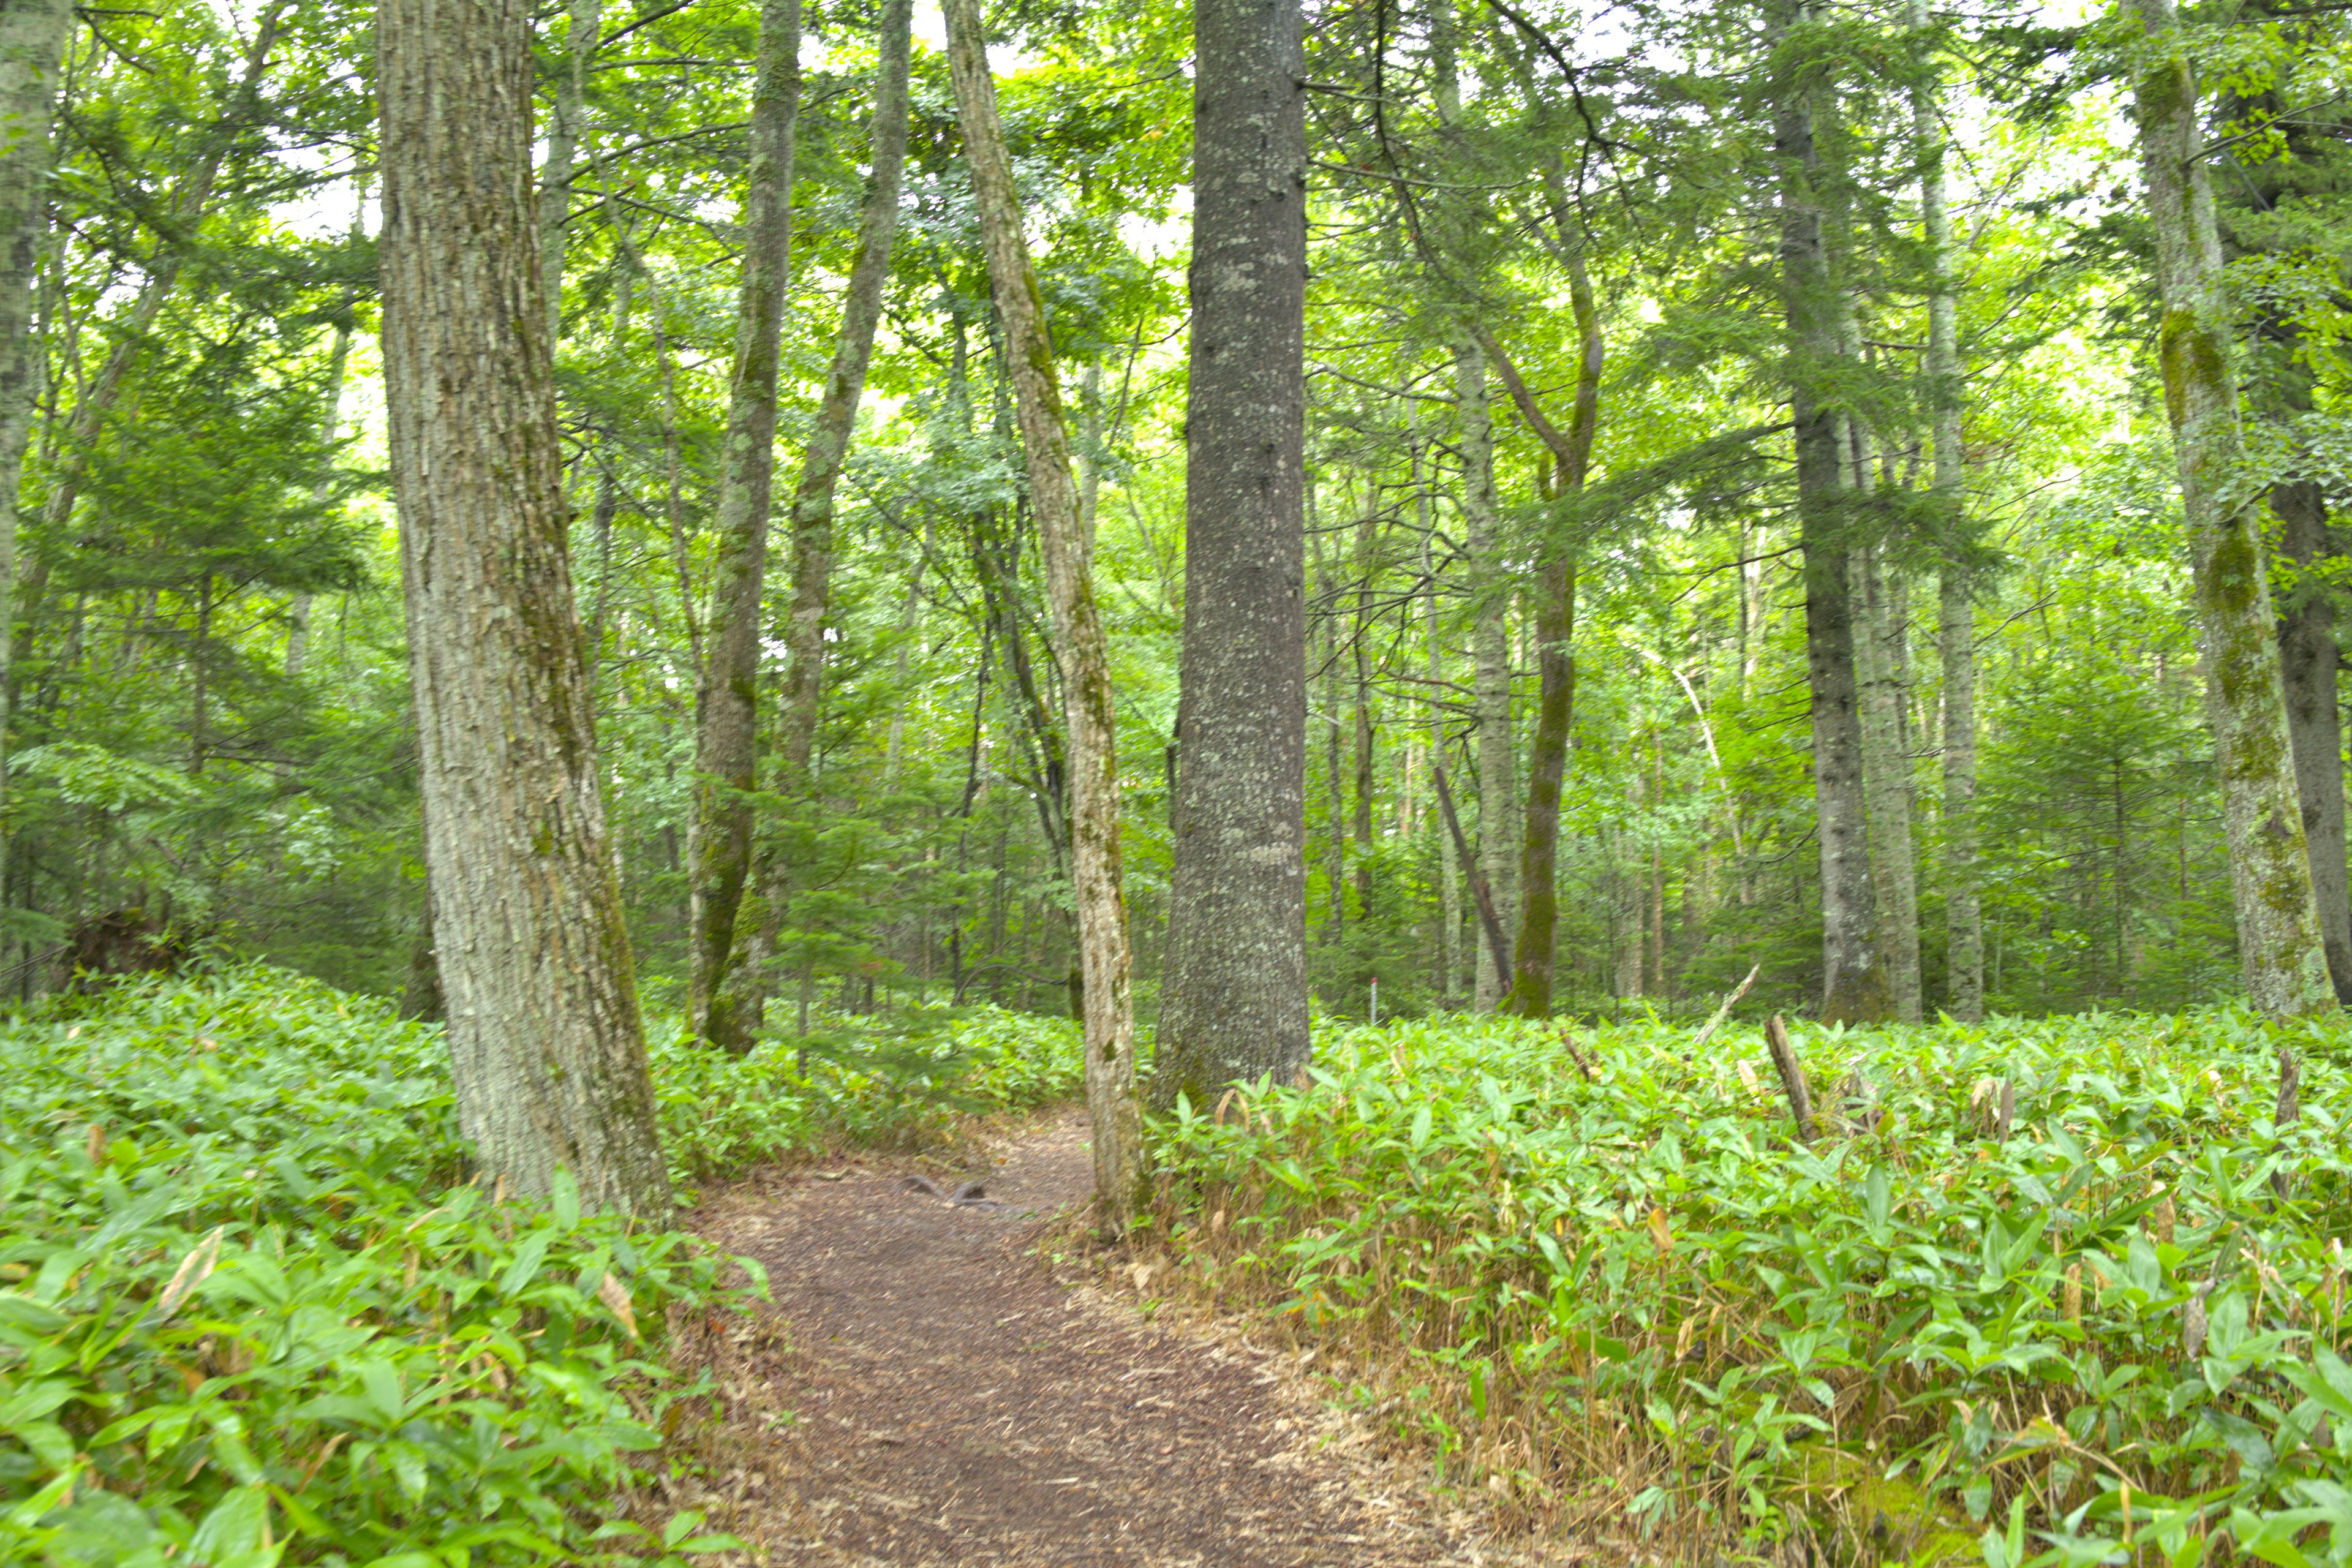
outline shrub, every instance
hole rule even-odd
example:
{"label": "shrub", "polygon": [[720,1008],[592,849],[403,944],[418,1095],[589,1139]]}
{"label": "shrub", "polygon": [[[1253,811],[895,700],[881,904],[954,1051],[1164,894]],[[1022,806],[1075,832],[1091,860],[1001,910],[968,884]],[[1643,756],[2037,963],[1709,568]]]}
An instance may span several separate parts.
{"label": "shrub", "polygon": [[[1204,1290],[1282,1312],[1301,1338],[1350,1350],[1402,1426],[1433,1437],[1445,1464],[1557,1521],[1634,1531],[1691,1556],[1799,1538],[1872,1557],[1980,1552],[1994,1568],[2120,1560],[2135,1548],[2189,1568],[2220,1539],[2286,1568],[2352,1560],[2352,1371],[2339,1337],[2352,1194],[2344,1026],[2283,1031],[2237,1010],[2168,1017],[2116,1016],[1811,1035],[1802,1045],[1823,1133],[1801,1145],[1753,1029],[1692,1057],[1686,1032],[1646,1024],[1571,1040],[1556,1028],[1503,1021],[1359,1029],[1321,1041],[1311,1088],[1261,1084],[1217,1107],[1183,1106],[1154,1133],[1167,1179],[1160,1222]],[[2278,1047],[2291,1042],[2307,1061],[2301,1120],[2273,1126]]]}

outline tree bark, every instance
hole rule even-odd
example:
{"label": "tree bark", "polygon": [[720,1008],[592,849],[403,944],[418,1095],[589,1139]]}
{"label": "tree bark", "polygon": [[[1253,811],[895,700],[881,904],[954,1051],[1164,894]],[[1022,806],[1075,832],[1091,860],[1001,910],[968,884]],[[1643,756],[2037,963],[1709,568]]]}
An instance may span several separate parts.
{"label": "tree bark", "polygon": [[[1559,809],[1570,736],[1577,671],[1572,651],[1576,588],[1574,551],[1555,538],[1540,568],[1535,616],[1539,679],[1539,708],[1529,759],[1529,789],[1520,870],[1521,914],[1509,1010],[1524,1017],[1548,1017],[1552,1010],[1558,909],[1557,864]],[[1605,345],[1590,279],[1580,253],[1571,249],[1568,257],[1571,304],[1580,349],[1576,393],[1568,431],[1562,434],[1545,418],[1507,356],[1496,353],[1496,362],[1509,392],[1558,463],[1549,500],[1579,494],[1584,486],[1597,426]]]}
{"label": "tree bark", "polygon": [[587,1202],[663,1222],[671,1207],[623,915],[600,795],[593,713],[565,555],[568,521],[532,206],[530,10],[521,0],[385,0],[377,16],[383,171],[383,360],[427,835],[428,878],[461,1126],[485,1168],[524,1194],[546,1194],[567,1169]]}
{"label": "tree bark", "polygon": [[[1942,802],[1948,1012],[1961,1022],[1977,1023],[1983,1016],[1983,953],[1976,817],[1976,668],[1972,585],[1965,557],[1969,532],[1965,513],[1961,373],[1955,286],[1952,275],[1953,245],[1944,173],[1946,149],[1938,99],[1940,76],[1923,79],[1913,94],[1914,152],[1921,169],[1921,226],[1935,272],[1927,301],[1927,341],[1924,364],[1931,416],[1932,483],[1942,528],[1937,639],[1943,687]],[[1908,20],[1921,33],[1931,25],[1927,0],[1910,0]]]}
{"label": "tree bark", "polygon": [[2352,1002],[2352,876],[2347,876],[2346,806],[2337,677],[2340,658],[2331,595],[2315,573],[2335,552],[2329,534],[2325,495],[2315,482],[2302,481],[2273,487],[2269,503],[2283,523],[2280,549],[2298,569],[2298,581],[2284,601],[2278,634],[2286,714],[2317,914],[2331,980],[2339,1002]]}
{"label": "tree bark", "polygon": [[1919,1023],[1922,1010],[1910,760],[1901,737],[1901,692],[1896,640],[1906,634],[1895,611],[1896,595],[1880,548],[1871,545],[1853,550],[1850,564],[1861,603],[1855,651],[1859,681],[1863,764],[1874,899],[1891,1005],[1898,1022]]}
{"label": "tree bark", "polygon": [[751,1048],[750,1024],[730,1002],[735,930],[751,863],[757,745],[757,687],[773,470],[781,333],[789,297],[793,134],[801,87],[801,0],[763,0],[755,66],[744,220],[745,238],[730,392],[730,410],[716,517],[710,613],[698,700],[689,902],[693,945],[688,1008],[697,1036],[739,1052]]}
{"label": "tree bark", "polygon": [[977,0],[944,0],[950,71],[993,296],[1005,339],[1065,699],[1073,890],[1081,965],[1087,1102],[1092,1127],[1097,1197],[1104,1218],[1122,1232],[1148,1196],[1135,1079],[1129,946],[1123,889],[1114,698],[1106,637],[1093,592],[1089,546],[1074,476],[1054,350],[1021,224],[1019,201],[999,121]]}
{"label": "tree bark", "polygon": [[1822,395],[1822,382],[1843,356],[1839,299],[1830,273],[1818,185],[1821,173],[1809,88],[1801,82],[1789,87],[1773,128],[1780,183],[1780,272],[1789,336],[1790,395],[1806,599],[1807,657],[1823,925],[1823,1020],[1835,1023],[1883,1020],[1891,1010],[1885,969],[1875,952],[1857,700],[1838,409]]}
{"label": "tree bark", "polygon": [[2201,665],[2206,672],[2208,718],[2214,735],[2243,975],[2252,1002],[2274,1018],[2308,1016],[2336,1009],[2294,783],[2264,550],[2257,509],[2225,493],[2242,454],[2231,316],[2221,285],[2222,267],[2195,75],[2187,57],[2172,0],[2136,0],[2145,27],[2163,57],[2135,83],[2135,100],[2163,310],[2158,349],[2191,548]]}
{"label": "tree bark", "polygon": [[1194,204],[1189,393],[1185,618],[1181,651],[1181,758],[1168,951],[1152,1101],[1165,1108],[1181,1093],[1202,1107],[1235,1079],[1290,1078],[1309,1058],[1303,878],[1305,712],[1302,479],[1306,251],[1304,67],[1298,0],[1202,0],[1195,8]]}
{"label": "tree bark", "polygon": [[[63,51],[75,26],[76,8],[63,0],[33,0],[0,10],[0,825],[7,804],[6,743],[8,668],[16,616],[18,508],[24,460],[37,417],[41,362],[33,325],[35,293],[47,226],[47,181]],[[6,864],[5,827],[0,826],[0,868]]]}
{"label": "tree bark", "polygon": [[[1513,724],[1507,576],[1500,557],[1486,353],[1467,332],[1454,343],[1455,385],[1464,478],[1465,544],[1472,572],[1472,653],[1479,803],[1477,860],[1507,931],[1518,925],[1517,857],[1514,851],[1522,820],[1517,809],[1517,759]],[[1473,1005],[1483,1012],[1501,1005],[1511,979],[1482,967],[1477,975]]]}

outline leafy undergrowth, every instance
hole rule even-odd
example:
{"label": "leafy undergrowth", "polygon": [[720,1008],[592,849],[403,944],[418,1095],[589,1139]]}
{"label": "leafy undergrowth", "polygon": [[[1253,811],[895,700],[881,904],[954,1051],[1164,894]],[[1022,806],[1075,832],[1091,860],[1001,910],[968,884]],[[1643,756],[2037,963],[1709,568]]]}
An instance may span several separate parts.
{"label": "leafy undergrowth", "polygon": [[[2346,1029],[2280,1031],[2232,1010],[2172,1017],[2106,1016],[1799,1035],[1821,1117],[1815,1143],[1801,1144],[1757,1030],[1734,1029],[1693,1056],[1687,1031],[1645,1025],[1590,1036],[1507,1021],[1359,1029],[1320,1041],[1310,1087],[1265,1085],[1160,1124],[1164,1234],[1192,1289],[1225,1306],[1268,1311],[1355,1368],[1359,1395],[1436,1448],[1453,1479],[1487,1487],[1533,1524],[1647,1542],[1643,1552],[1692,1561],[1752,1552],[1928,1562],[1981,1555],[1992,1567],[2257,1556],[2287,1568],[2352,1561],[2352,1369],[2338,1356],[2352,1194]],[[2279,1046],[2292,1041],[2305,1063],[2301,1120],[2274,1128]]]}
{"label": "leafy undergrowth", "polygon": [[652,1047],[654,1078],[674,1175],[682,1181],[719,1174],[835,1143],[905,1146],[953,1140],[971,1118],[1028,1110],[1079,1094],[1083,1088],[1083,1043],[1076,1023],[983,1006],[959,1009],[929,1008],[877,1018],[832,1017],[805,1041],[776,1037],[740,1058],[698,1047],[676,1021],[654,1026]]}
{"label": "leafy undergrowth", "polygon": [[[444,1045],[436,1029],[398,1022],[388,1007],[264,968],[126,990],[0,1026],[0,1562],[266,1568],[279,1563],[410,1568],[546,1562],[677,1562],[729,1544],[682,1515],[655,1535],[630,1520],[630,1501],[658,1469],[694,1449],[711,1390],[674,1342],[732,1298],[728,1260],[687,1237],[580,1213],[576,1199],[499,1204],[465,1181]],[[803,1081],[786,1053],[720,1058],[666,1034],[655,1055],[673,1167],[681,1179],[714,1174],[832,1136],[911,1136],[972,1108],[1019,1107],[1063,1092],[1079,1069],[1068,1026],[992,1015],[973,1020],[951,1047],[921,1031],[839,1047]]]}

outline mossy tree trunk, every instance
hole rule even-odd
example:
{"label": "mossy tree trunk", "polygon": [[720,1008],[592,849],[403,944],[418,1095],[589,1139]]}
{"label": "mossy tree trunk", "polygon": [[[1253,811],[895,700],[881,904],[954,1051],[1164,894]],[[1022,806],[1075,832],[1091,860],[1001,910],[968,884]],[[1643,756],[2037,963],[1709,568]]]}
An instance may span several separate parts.
{"label": "mossy tree trunk", "polygon": [[2252,1002],[2274,1017],[2302,1016],[2335,1009],[2294,777],[2259,507],[2242,483],[2242,440],[2232,333],[2195,77],[2172,0],[2136,0],[2150,44],[2150,59],[2135,84],[2135,104],[2162,305],[2158,353],[2191,547],[2195,608],[2222,800],[2242,974]]}
{"label": "mossy tree trunk", "polygon": [[2283,604],[2278,634],[2285,708],[2316,910],[2330,975],[2338,1001],[2352,1002],[2352,876],[2347,876],[2346,803],[2337,679],[2340,661],[2332,593],[2322,574],[2336,552],[2328,526],[2326,497],[2316,483],[2305,480],[2273,487],[2270,507],[2282,521],[2281,552],[2297,568],[2297,582]]}
{"label": "mossy tree trunk", "polygon": [[384,0],[376,23],[383,176],[383,351],[425,810],[429,886],[461,1127],[485,1168],[524,1194],[543,1194],[568,1170],[587,1202],[663,1222],[671,1209],[627,938],[601,798],[591,696],[566,557],[568,524],[532,187],[530,8],[520,0]]}
{"label": "mossy tree trunk", "polygon": [[1304,794],[1306,692],[1302,495],[1306,252],[1304,68],[1298,0],[1200,0],[1196,5],[1191,345],[1187,408],[1186,585],[1179,707],[1181,741],[1167,951],[1152,1100],[1165,1107],[1181,1092],[1203,1109],[1234,1079],[1293,1076],[1310,1053],[1305,959]]}
{"label": "mossy tree trunk", "polygon": [[[1508,1011],[1528,1017],[1549,1017],[1552,1008],[1558,913],[1557,865],[1560,805],[1573,716],[1577,671],[1572,650],[1577,588],[1573,544],[1555,537],[1549,542],[1538,568],[1534,614],[1539,686],[1537,722],[1529,753],[1528,797],[1519,867],[1520,910]],[[1595,296],[1580,248],[1564,246],[1579,354],[1573,405],[1565,433],[1551,423],[1498,344],[1492,357],[1512,399],[1549,451],[1553,464],[1545,499],[1551,501],[1577,495],[1584,486],[1598,426],[1600,384],[1605,361],[1605,345]]]}
{"label": "mossy tree trunk", "polygon": [[1072,886],[1079,949],[1087,1097],[1097,1199],[1104,1219],[1122,1231],[1147,1197],[1134,1064],[1130,952],[1123,887],[1114,697],[1106,636],[1091,584],[1090,545],[1076,485],[1055,354],[1021,223],[1019,201],[1000,124],[977,0],[944,0],[950,71],[993,298],[1004,337],[1064,697]]}
{"label": "mossy tree trunk", "polygon": [[781,332],[788,303],[794,129],[801,87],[801,0],[763,0],[756,54],[743,222],[744,245],[712,555],[713,580],[704,665],[698,691],[694,815],[690,837],[689,895],[692,947],[689,999],[691,1025],[699,1037],[730,1049],[748,1050],[753,1024],[730,1004],[737,923],[751,865],[757,744],[757,686],[773,474]]}

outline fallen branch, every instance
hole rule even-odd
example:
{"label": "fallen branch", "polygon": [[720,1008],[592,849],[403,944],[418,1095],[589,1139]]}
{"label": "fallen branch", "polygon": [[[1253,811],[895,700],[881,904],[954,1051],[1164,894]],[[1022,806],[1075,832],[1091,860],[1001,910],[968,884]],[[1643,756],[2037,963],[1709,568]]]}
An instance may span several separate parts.
{"label": "fallen branch", "polygon": [[1770,1055],[1791,1108],[1800,1140],[1810,1144],[1816,1137],[1810,1096],[1801,1066],[1790,1045],[1787,1027],[1781,1016],[1775,1014],[1767,1022],[1765,1032]]}
{"label": "fallen branch", "polygon": [[1694,1054],[1706,1044],[1712,1035],[1726,1020],[1733,1008],[1747,994],[1760,973],[1759,963],[1751,969],[1738,987],[1727,995],[1714,1015],[1695,1038],[1685,1057]]}

